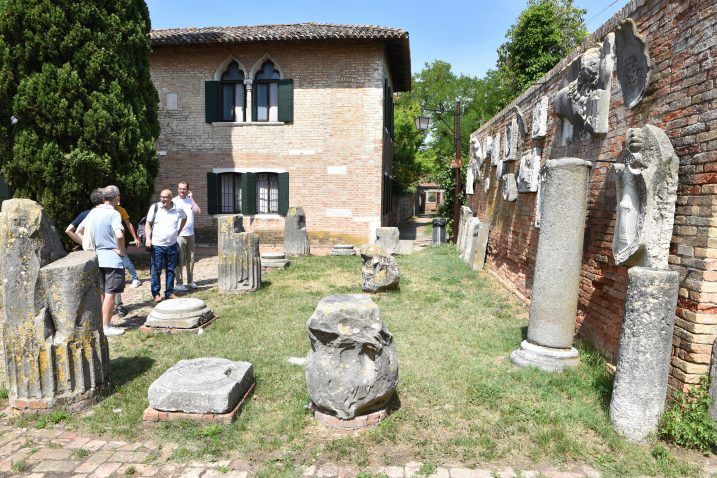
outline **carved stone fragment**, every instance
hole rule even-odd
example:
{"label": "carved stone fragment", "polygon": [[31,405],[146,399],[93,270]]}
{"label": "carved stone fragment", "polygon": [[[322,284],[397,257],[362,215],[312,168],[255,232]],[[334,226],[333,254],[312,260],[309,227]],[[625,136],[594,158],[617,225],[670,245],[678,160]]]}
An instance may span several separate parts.
{"label": "carved stone fragment", "polygon": [[624,102],[628,108],[632,108],[642,100],[650,82],[652,65],[650,59],[645,37],[637,33],[637,28],[632,18],[627,18],[618,25],[615,34],[617,65],[617,76],[621,86]]}
{"label": "carved stone fragment", "polygon": [[480,139],[476,136],[472,136],[470,139],[470,162],[480,165],[482,164],[485,157]]}
{"label": "carved stone fragment", "polygon": [[107,340],[102,332],[101,305],[98,282],[99,272],[96,256],[92,251],[76,252],[66,256],[54,227],[40,205],[28,199],[4,200],[0,217],[0,276],[4,278],[3,299],[5,314],[3,341],[10,406],[17,411],[34,411],[59,407],[79,408],[91,404],[106,387],[109,375],[109,358]]}
{"label": "carved stone fragment", "polygon": [[504,140],[503,161],[514,161],[517,157],[517,155],[518,123],[514,117],[509,124],[504,127]]}
{"label": "carved stone fragment", "polygon": [[537,192],[538,188],[538,183],[540,171],[542,148],[534,147],[522,153],[521,157],[520,168],[518,176],[517,187],[518,192]]}
{"label": "carved stone fragment", "polygon": [[496,183],[499,184],[504,174],[504,162],[503,160],[499,160],[498,164],[496,165],[496,169],[495,173]]}
{"label": "carved stone fragment", "polygon": [[516,200],[518,195],[518,191],[517,186],[515,175],[511,173],[503,175],[503,186],[502,193],[504,201],[508,201],[511,202]]}
{"label": "carved stone fragment", "polygon": [[493,137],[489,135],[484,138],[483,143],[483,152],[484,160],[488,158],[490,154],[492,157],[493,143]]}
{"label": "carved stone fragment", "polygon": [[471,265],[474,270],[478,271],[483,269],[485,263],[490,231],[490,224],[483,222],[478,226],[478,230],[475,239],[476,244],[474,257]]}
{"label": "carved stone fragment", "polygon": [[306,360],[306,378],[309,395],[318,410],[345,420],[386,408],[388,402],[394,394],[398,381],[398,363],[395,343],[391,334],[384,326],[378,306],[366,295],[331,295],[321,300],[307,325],[311,348]]}
{"label": "carved stone fragment", "polygon": [[259,249],[259,237],[253,233],[244,232],[241,215],[219,217],[218,224],[218,288],[220,292],[234,292],[257,291],[261,286],[261,259]]}
{"label": "carved stone fragment", "polygon": [[208,307],[204,301],[196,298],[187,298],[183,297],[175,300],[167,300],[157,304],[149,314],[144,325],[147,327],[151,327],[160,329],[165,328],[190,329],[198,327],[210,321],[214,316],[213,311]]}
{"label": "carved stone fragment", "polygon": [[289,208],[285,221],[284,238],[284,252],[288,255],[300,256],[303,255],[310,255],[310,247],[306,225],[306,216],[303,207],[298,206]]}
{"label": "carved stone fragment", "polygon": [[390,254],[400,254],[400,232],[398,227],[378,227],[376,230],[376,237],[375,244],[382,248],[385,251]]}
{"label": "carved stone fragment", "polygon": [[380,292],[388,290],[398,289],[400,278],[400,268],[395,258],[377,245],[367,245],[360,248],[360,253],[362,260],[362,290],[365,292]]}
{"label": "carved stone fragment", "polygon": [[477,217],[473,217],[468,220],[466,228],[466,243],[463,255],[462,256],[463,261],[470,266],[472,265],[476,250],[477,243],[476,242],[476,238],[479,229],[480,221]]}
{"label": "carved stone fragment", "polygon": [[519,132],[522,138],[526,137],[528,133],[525,119],[522,111],[519,106],[515,105],[513,108],[513,113],[514,111],[517,126],[516,134]]}
{"label": "carved stone fragment", "polygon": [[500,133],[496,132],[492,142],[491,157],[491,166],[497,166],[500,159],[501,159],[500,154]]}
{"label": "carved stone fragment", "polygon": [[625,149],[622,154],[623,164],[615,164],[617,194],[616,209],[617,215],[612,247],[616,264],[635,265],[656,269],[668,269],[669,246],[672,235],[677,194],[679,160],[665,132],[654,126],[648,125],[642,128],[632,128],[628,130]]}
{"label": "carved stone fragment", "polygon": [[593,134],[605,134],[608,130],[608,120],[609,112],[612,74],[614,66],[614,49],[615,37],[614,33],[609,33],[602,44],[588,49],[570,65],[567,77],[561,81],[561,88],[556,95],[554,105],[556,114],[579,130],[584,129]]}
{"label": "carved stone fragment", "polygon": [[455,238],[456,242],[456,250],[460,253],[463,249],[463,237],[465,234],[465,225],[468,219],[473,216],[472,210],[466,206],[461,206],[460,213],[460,219],[458,231],[458,236],[459,237]]}
{"label": "carved stone fragment", "polygon": [[488,192],[490,188],[490,176],[488,175],[486,175],[483,186],[484,188],[484,192]]}
{"label": "carved stone fragment", "polygon": [[533,108],[532,123],[532,138],[537,139],[544,138],[547,133],[547,124],[549,100],[548,96],[541,96],[540,98]]}

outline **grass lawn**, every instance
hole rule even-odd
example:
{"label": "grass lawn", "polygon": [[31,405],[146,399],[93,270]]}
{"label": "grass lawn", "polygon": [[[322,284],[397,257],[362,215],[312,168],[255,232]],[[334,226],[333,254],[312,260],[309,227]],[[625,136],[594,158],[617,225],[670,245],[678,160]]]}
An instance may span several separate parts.
{"label": "grass lawn", "polygon": [[[230,454],[251,461],[264,477],[297,476],[302,465],[330,462],[365,467],[400,465],[412,460],[435,465],[450,463],[486,467],[494,464],[527,470],[546,463],[569,468],[581,462],[600,470],[604,476],[696,476],[697,468],[689,464],[691,454],[659,443],[636,447],[613,433],[607,414],[613,380],[598,354],[581,347],[582,364],[578,368],[557,374],[511,366],[508,354],[518,347],[526,332],[527,311],[486,273],[474,273],[457,258],[454,247],[448,246],[398,258],[402,270],[401,291],[373,296],[398,347],[399,367],[398,408],[374,430],[354,435],[335,435],[317,427],[304,407],[309,402],[303,367],[288,364],[287,357],[306,355],[309,345],[305,324],[321,298],[331,294],[360,293],[360,257],[313,257],[293,259],[289,269],[264,275],[263,288],[255,294],[219,295],[214,289],[196,294],[212,306],[219,318],[203,335],[180,336],[146,335],[133,331],[111,341],[113,392],[87,415],[70,418],[71,425],[99,434],[134,439],[144,436],[181,445],[174,453],[174,459],[215,459]],[[212,356],[252,362],[257,380],[256,393],[232,425],[164,424],[151,428],[142,426],[142,412],[147,405],[147,389],[152,382],[179,359]]]}

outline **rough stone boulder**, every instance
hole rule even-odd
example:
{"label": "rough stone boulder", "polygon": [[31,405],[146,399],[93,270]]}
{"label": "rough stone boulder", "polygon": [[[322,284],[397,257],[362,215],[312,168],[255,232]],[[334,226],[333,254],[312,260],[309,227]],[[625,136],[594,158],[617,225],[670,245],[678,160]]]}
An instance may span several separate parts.
{"label": "rough stone boulder", "polygon": [[355,294],[329,296],[321,300],[307,324],[311,348],[307,358],[306,369],[307,387],[313,402],[320,411],[346,420],[385,408],[395,391],[398,380],[398,363],[395,343],[391,334],[384,326],[378,306],[367,296]]}
{"label": "rough stone boulder", "polygon": [[362,290],[365,292],[379,292],[398,288],[400,279],[400,269],[395,258],[376,245],[365,245],[360,248],[360,252],[363,263],[362,268]]}

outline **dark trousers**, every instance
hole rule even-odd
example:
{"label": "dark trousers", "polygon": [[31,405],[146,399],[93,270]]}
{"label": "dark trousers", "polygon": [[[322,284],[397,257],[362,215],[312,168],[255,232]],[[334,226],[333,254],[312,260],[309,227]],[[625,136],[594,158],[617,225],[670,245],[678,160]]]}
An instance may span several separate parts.
{"label": "dark trousers", "polygon": [[153,298],[160,295],[161,273],[164,268],[166,271],[165,298],[170,296],[174,292],[175,276],[175,271],[178,255],[178,246],[176,243],[170,246],[159,246],[153,245],[151,253],[151,290]]}

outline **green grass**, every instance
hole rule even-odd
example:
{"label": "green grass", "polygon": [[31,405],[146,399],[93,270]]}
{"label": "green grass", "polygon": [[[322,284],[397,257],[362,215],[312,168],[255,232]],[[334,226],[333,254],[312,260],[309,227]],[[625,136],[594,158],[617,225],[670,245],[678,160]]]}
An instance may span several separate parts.
{"label": "green grass", "polygon": [[[453,246],[427,249],[419,254],[398,257],[402,272],[401,291],[373,296],[398,347],[399,366],[398,407],[378,428],[353,436],[336,436],[318,428],[304,408],[309,401],[303,368],[286,363],[289,356],[305,356],[309,347],[305,324],[321,298],[331,294],[360,293],[360,259],[356,257],[313,257],[293,259],[289,269],[264,275],[264,287],[254,294],[220,295],[214,290],[196,293],[212,307],[219,318],[203,335],[147,335],[131,332],[111,342],[112,387],[110,396],[95,407],[93,415],[73,420],[92,432],[136,439],[142,432],[159,441],[181,444],[172,454],[173,460],[216,459],[230,453],[250,457],[261,477],[299,476],[302,466],[330,462],[353,465],[361,469],[416,461],[429,464],[425,471],[447,462],[460,462],[469,467],[497,464],[523,469],[544,463],[567,467],[582,462],[600,470],[604,476],[694,476],[697,470],[669,449],[632,445],[614,434],[606,414],[613,381],[598,353],[581,346],[582,365],[558,375],[511,366],[507,356],[521,344],[527,323],[527,311],[485,273],[476,274],[458,260]],[[203,425],[190,422],[164,423],[150,430],[142,426],[142,412],[147,405],[147,387],[178,359],[215,356],[252,362],[257,380],[256,390],[236,422],[230,425]]]}

